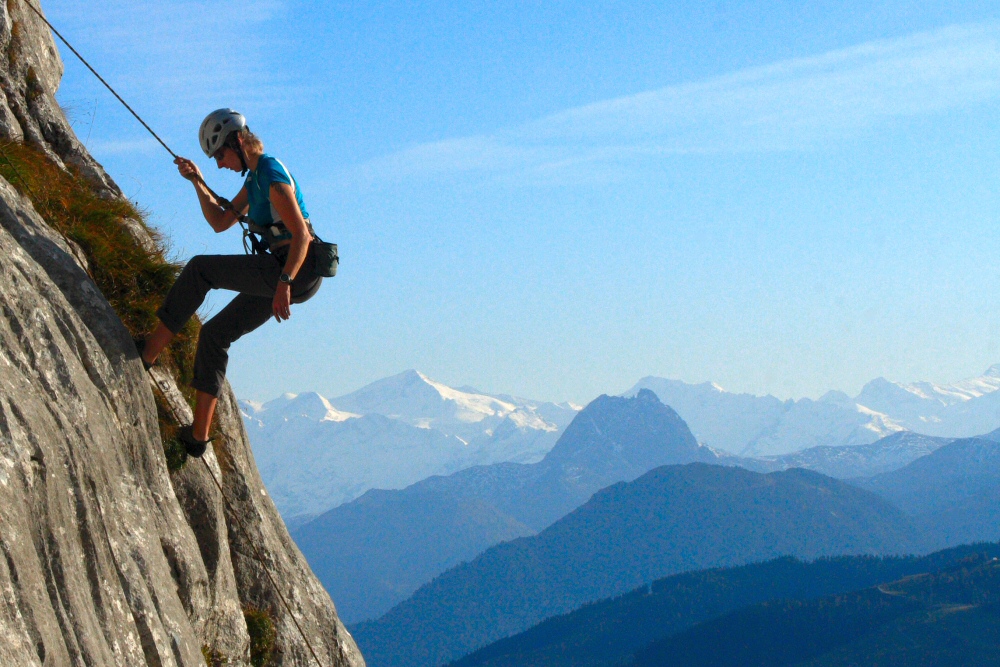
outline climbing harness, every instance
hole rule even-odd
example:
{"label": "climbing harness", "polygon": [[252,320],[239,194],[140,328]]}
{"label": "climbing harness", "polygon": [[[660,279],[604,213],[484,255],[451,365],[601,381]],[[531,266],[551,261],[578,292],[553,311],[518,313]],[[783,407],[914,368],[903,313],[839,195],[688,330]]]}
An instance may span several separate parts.
{"label": "climbing harness", "polygon": [[[206,459],[202,458],[205,467],[217,488],[230,516],[235,516],[244,538],[254,551],[256,560],[260,563],[272,586],[298,631],[316,663],[322,667],[321,662],[277,583],[274,579],[264,559],[244,523],[242,518],[234,509],[227,498],[222,486],[209,465]],[[25,5],[46,24],[49,28],[86,67],[164,148],[175,159],[180,158],[85,59],[29,0],[23,0]],[[197,177],[201,183],[223,208],[232,211],[236,216],[244,231],[244,246],[249,254],[251,248],[257,253],[258,244],[262,244],[249,229],[249,218],[236,210],[230,201],[216,194],[201,177]],[[30,187],[7,156],[0,144],[0,151],[29,191]],[[323,244],[332,247],[336,257],[336,246],[332,244]]]}

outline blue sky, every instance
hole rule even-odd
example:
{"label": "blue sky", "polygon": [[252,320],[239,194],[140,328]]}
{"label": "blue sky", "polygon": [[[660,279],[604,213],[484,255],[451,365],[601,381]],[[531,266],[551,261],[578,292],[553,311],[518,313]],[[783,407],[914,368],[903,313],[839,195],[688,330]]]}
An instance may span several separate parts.
{"label": "blue sky", "polygon": [[[128,2],[80,3],[52,0],[43,4],[50,17],[178,152],[199,158],[195,132],[204,114],[220,105],[237,107],[301,182],[316,227],[341,246],[342,272],[285,324],[272,323],[235,345],[229,379],[243,398],[268,399],[284,391],[315,391],[334,396],[413,366],[446,383],[548,399],[586,401],[600,393],[621,392],[645,374],[719,383],[728,389],[796,398],[838,388],[852,394],[873,377],[945,382],[976,374],[1000,359],[997,212],[1000,69],[1000,12],[990,3],[865,2],[477,3]],[[215,236],[202,220],[189,185],[177,176],[165,153],[65,51],[66,74],[59,97],[92,152],[170,238],[177,255],[240,251],[237,232]],[[214,188],[235,193],[239,179],[199,159]]]}

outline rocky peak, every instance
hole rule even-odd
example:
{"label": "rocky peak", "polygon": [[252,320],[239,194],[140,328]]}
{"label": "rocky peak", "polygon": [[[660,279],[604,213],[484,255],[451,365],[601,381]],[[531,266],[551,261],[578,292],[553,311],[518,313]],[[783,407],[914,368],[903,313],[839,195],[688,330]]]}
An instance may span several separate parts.
{"label": "rocky peak", "polygon": [[633,398],[618,397],[603,395],[593,401],[577,415],[545,459],[544,463],[564,462],[594,470],[603,470],[612,467],[640,474],[659,465],[709,459],[711,456],[707,449],[700,447],[687,425],[675,411],[662,403],[654,392],[648,389],[640,389]]}

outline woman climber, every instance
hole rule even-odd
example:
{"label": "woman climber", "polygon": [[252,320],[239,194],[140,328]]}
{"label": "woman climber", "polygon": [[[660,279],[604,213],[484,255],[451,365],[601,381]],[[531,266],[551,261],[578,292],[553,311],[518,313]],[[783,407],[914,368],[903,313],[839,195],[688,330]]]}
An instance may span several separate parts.
{"label": "woman climber", "polygon": [[300,188],[280,161],[264,153],[261,141],[248,129],[245,118],[235,110],[221,109],[209,114],[201,125],[199,136],[201,148],[219,167],[243,173],[247,180],[230,205],[214,196],[203,180],[200,170],[192,161],[178,157],[175,161],[181,176],[193,183],[204,217],[217,233],[230,229],[248,211],[252,229],[260,231],[268,248],[259,254],[195,256],[187,263],[156,315],[160,319],[154,331],[138,344],[140,354],[147,369],[201,305],[210,289],[223,289],[240,293],[225,307],[203,325],[198,341],[192,385],[197,391],[193,425],[182,427],[177,435],[190,456],[201,457],[210,441],[210,428],[226,371],[230,344],[260,326],[272,316],[280,321],[291,318],[290,304],[308,301],[318,290],[323,278],[316,276],[314,236]]}

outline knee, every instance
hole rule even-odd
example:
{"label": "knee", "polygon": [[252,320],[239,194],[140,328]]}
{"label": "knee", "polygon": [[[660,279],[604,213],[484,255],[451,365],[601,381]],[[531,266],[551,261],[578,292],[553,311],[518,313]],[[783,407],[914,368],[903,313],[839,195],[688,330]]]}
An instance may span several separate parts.
{"label": "knee", "polygon": [[202,274],[208,258],[208,255],[197,255],[190,258],[184,267],[183,272],[190,273]]}
{"label": "knee", "polygon": [[204,281],[205,255],[199,255],[190,258],[181,271],[176,282],[185,285],[199,284]]}
{"label": "knee", "polygon": [[220,347],[227,348],[233,341],[229,328],[224,326],[214,318],[203,324],[199,337],[199,342],[209,343],[215,347]]}

